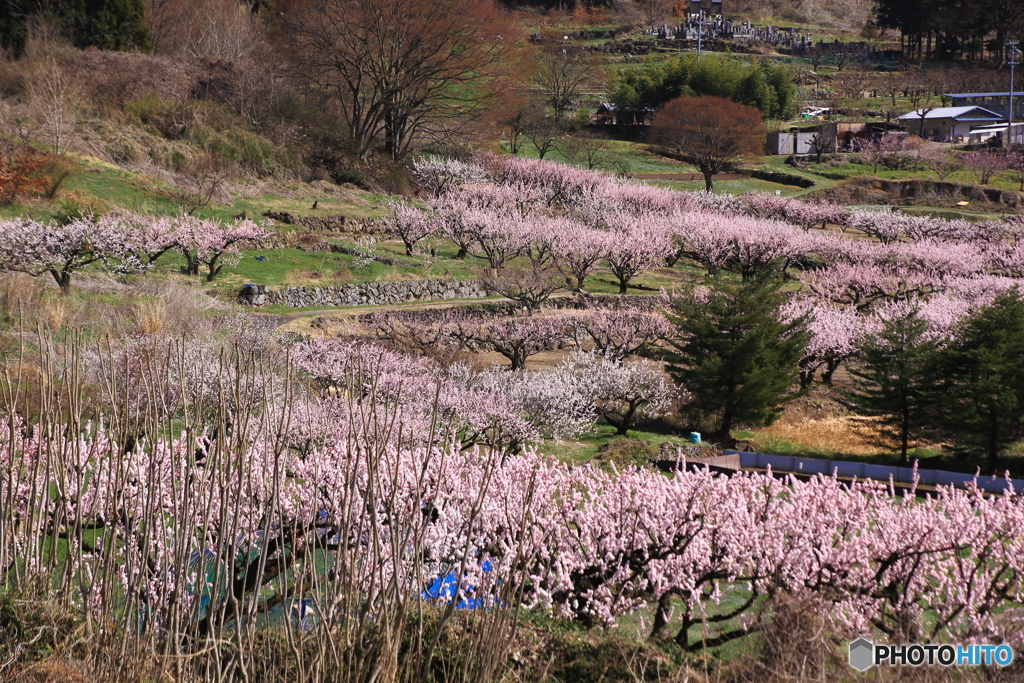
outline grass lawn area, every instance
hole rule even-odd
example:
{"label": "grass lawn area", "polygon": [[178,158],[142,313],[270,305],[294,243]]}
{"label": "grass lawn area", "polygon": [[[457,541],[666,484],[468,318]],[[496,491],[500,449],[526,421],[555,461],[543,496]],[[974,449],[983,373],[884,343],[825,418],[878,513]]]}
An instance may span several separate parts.
{"label": "grass lawn area", "polygon": [[[795,186],[772,182],[754,178],[743,178],[739,179],[714,180],[714,194],[740,194],[748,192],[762,192],[773,193],[777,191],[784,195],[794,195],[800,193],[803,189]],[[702,191],[706,188],[703,180],[693,181],[659,180],[649,180],[650,184],[675,190],[690,191]]]}
{"label": "grass lawn area", "polygon": [[792,196],[797,196],[806,194],[828,188],[834,185],[836,181],[802,169],[798,169],[785,163],[786,155],[771,155],[765,157],[759,167],[764,170],[795,175],[807,178],[816,182],[815,186],[808,188],[793,188]]}
{"label": "grass lawn area", "polygon": [[[630,173],[640,176],[645,173],[685,173],[696,172],[696,167],[651,153],[644,143],[616,140],[606,140],[607,150],[601,154],[595,170],[610,172],[616,172],[624,166]],[[545,154],[544,160],[586,168],[586,159],[569,159],[562,152],[557,146]],[[538,158],[538,152],[527,140],[520,148],[519,156],[526,158]],[[507,149],[507,144],[502,147]]]}
{"label": "grass lawn area", "polygon": [[[939,181],[938,175],[926,168],[890,169],[881,164],[876,167],[870,164],[855,163],[855,155],[850,154],[845,161],[837,160],[827,160],[820,164],[813,163],[805,167],[807,172],[835,180],[864,176],[895,180],[917,179]],[[992,187],[1002,190],[1020,192],[1020,182],[1009,171],[992,175],[987,187]],[[966,168],[949,174],[943,182],[959,183],[969,185],[979,185],[979,180],[976,172]]]}
{"label": "grass lawn area", "polygon": [[[566,440],[559,442],[549,441],[542,444],[539,450],[545,454],[565,462],[582,464],[588,462],[598,455],[598,451],[601,446],[616,437],[615,428],[606,424],[599,424],[593,431],[580,437],[576,440]],[[666,442],[682,445],[689,443],[686,437],[663,431],[651,431],[642,428],[629,430],[628,438],[641,440],[650,444],[656,449],[661,443]]]}
{"label": "grass lawn area", "polygon": [[[79,212],[101,214],[117,209],[152,215],[174,215],[182,211],[182,206],[174,197],[175,188],[144,174],[127,170],[116,165],[93,157],[72,156],[79,166],[66,180],[54,201],[31,200],[0,207],[0,217],[29,216],[40,220],[59,219]],[[242,213],[257,220],[264,211],[288,212],[298,216],[328,216],[341,215],[363,218],[383,215],[384,196],[357,190],[347,191],[340,189],[319,196],[315,187],[296,182],[289,184],[279,183],[266,185],[269,191],[261,191],[259,183],[253,187],[236,186],[237,189],[250,191],[236,194],[228,204],[212,204],[194,212],[198,217],[228,220]],[[317,201],[317,209],[312,208],[313,201]]]}
{"label": "grass lawn area", "polygon": [[[303,251],[299,249],[244,250],[240,261],[235,265],[226,266],[209,286],[214,292],[231,298],[246,282],[278,287],[285,286],[321,287],[363,283],[421,279],[447,279],[464,280],[479,279],[488,275],[490,264],[483,258],[471,255],[463,259],[454,259],[457,248],[446,239],[426,240],[423,249],[434,248],[436,256],[406,256],[401,242],[377,242],[373,250],[376,255],[397,261],[397,266],[376,262],[363,265],[358,257],[326,251]],[[702,271],[693,264],[681,261],[671,268],[654,268],[636,277],[631,283],[628,295],[652,295],[663,288],[670,290],[699,276]],[[619,284],[606,268],[597,268],[585,282],[585,291],[594,294],[618,294]],[[184,259],[177,253],[169,252],[157,263],[154,273],[181,273],[185,265]],[[362,248],[352,241],[333,239],[329,241],[351,249]],[[527,259],[516,259],[508,263],[510,267],[528,265]],[[195,280],[205,283],[205,272]]]}

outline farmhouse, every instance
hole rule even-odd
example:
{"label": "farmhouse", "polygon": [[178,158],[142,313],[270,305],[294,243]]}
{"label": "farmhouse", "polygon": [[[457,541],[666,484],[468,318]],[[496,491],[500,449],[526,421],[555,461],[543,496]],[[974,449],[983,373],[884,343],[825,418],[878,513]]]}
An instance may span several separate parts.
{"label": "farmhouse", "polygon": [[[969,106],[980,106],[991,112],[998,114],[1001,119],[1005,121],[1009,112],[1009,91],[1002,92],[946,94],[943,96],[949,99],[954,107]],[[1013,91],[1015,120],[1021,120],[1024,116],[1024,111],[1021,111],[1021,104],[1024,104],[1024,91]]]}
{"label": "farmhouse", "polygon": [[595,123],[606,125],[650,125],[653,121],[655,113],[653,109],[645,107],[638,110],[630,109],[620,109],[614,103],[602,102],[598,107],[594,117]]}
{"label": "farmhouse", "polygon": [[855,151],[859,146],[859,141],[875,138],[891,130],[902,128],[896,124],[883,122],[833,122],[805,127],[793,127],[787,132],[769,133],[766,138],[766,146],[769,154],[777,155],[802,154],[816,154],[820,145],[822,153],[836,153],[842,151]]}
{"label": "farmhouse", "polygon": [[910,133],[917,134],[926,139],[941,142],[956,142],[965,141],[972,130],[978,127],[995,124],[1004,118],[992,111],[976,105],[945,107],[930,109],[918,109],[898,117],[898,120],[905,124]]}

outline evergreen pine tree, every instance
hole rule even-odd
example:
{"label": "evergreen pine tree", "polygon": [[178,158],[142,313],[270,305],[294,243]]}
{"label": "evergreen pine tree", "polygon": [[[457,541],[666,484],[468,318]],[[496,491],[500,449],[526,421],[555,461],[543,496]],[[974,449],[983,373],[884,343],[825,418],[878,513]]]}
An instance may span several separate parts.
{"label": "evergreen pine tree", "polygon": [[847,405],[859,414],[878,418],[884,435],[900,443],[901,464],[908,464],[907,454],[910,443],[924,433],[932,422],[935,398],[937,356],[939,348],[936,342],[928,337],[929,323],[920,317],[917,310],[911,310],[885,322],[880,331],[864,340],[859,349],[860,364],[849,369],[855,380],[855,389],[845,395]]}
{"label": "evergreen pine tree", "polygon": [[0,46],[10,51],[17,57],[24,48],[29,20],[40,19],[53,23],[78,48],[96,47],[107,50],[150,50],[151,39],[146,22],[144,0],[3,0],[0,4]]}
{"label": "evergreen pine tree", "polygon": [[997,297],[992,305],[978,311],[961,326],[957,341],[948,347],[942,355],[941,368],[946,380],[942,393],[945,422],[952,434],[956,452],[973,455],[984,455],[992,468],[998,464],[998,457],[1010,445],[1024,436],[1024,300],[1018,290]]}
{"label": "evergreen pine tree", "polygon": [[692,292],[675,299],[675,315],[669,317],[679,333],[667,354],[669,374],[693,395],[691,411],[713,424],[711,439],[731,444],[731,430],[739,424],[768,425],[780,415],[783,404],[796,395],[790,391],[798,377],[798,362],[808,339],[803,319],[782,323],[780,309],[787,297],[778,291],[777,269],[769,269],[740,284],[715,278],[707,292]]}

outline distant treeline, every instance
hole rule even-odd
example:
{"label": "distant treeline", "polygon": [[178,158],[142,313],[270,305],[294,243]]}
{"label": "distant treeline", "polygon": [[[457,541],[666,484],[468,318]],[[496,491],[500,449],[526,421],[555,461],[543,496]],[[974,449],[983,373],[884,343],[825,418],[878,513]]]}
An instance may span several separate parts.
{"label": "distant treeline", "polygon": [[753,63],[741,59],[703,55],[699,60],[696,54],[686,53],[671,58],[663,62],[621,72],[618,78],[618,85],[609,98],[620,109],[636,111],[646,108],[658,109],[667,102],[683,95],[714,96],[726,98],[758,109],[765,119],[785,119],[791,116],[796,105],[796,86],[788,69],[767,62]]}
{"label": "distant treeline", "polygon": [[147,26],[144,0],[1,0],[0,5],[0,46],[18,56],[24,48],[30,22],[34,18],[40,18],[58,27],[61,31],[76,47],[83,48],[93,47],[111,50],[124,50],[139,49],[148,51],[151,46],[151,38]]}
{"label": "distant treeline", "polygon": [[527,7],[548,10],[574,10],[579,6],[583,6],[587,8],[604,7],[610,7],[614,4],[614,0],[501,0],[501,4],[510,9],[514,9]]}
{"label": "distant treeline", "polygon": [[880,27],[900,31],[906,50],[921,56],[942,59],[979,56],[983,49],[998,51],[1008,37],[1020,37],[1024,29],[1024,3],[1020,0],[874,0],[876,21]]}

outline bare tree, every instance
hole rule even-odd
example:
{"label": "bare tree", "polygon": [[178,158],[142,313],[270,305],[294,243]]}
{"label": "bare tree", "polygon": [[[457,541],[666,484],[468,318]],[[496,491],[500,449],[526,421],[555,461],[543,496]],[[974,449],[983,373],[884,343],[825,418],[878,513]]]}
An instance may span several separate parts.
{"label": "bare tree", "polygon": [[830,152],[834,153],[836,145],[835,127],[830,126],[823,126],[812,136],[811,141],[814,147],[816,156],[816,162],[820,164],[825,153]]}
{"label": "bare tree", "polygon": [[232,168],[213,155],[206,153],[186,163],[178,173],[177,182],[185,191],[177,194],[177,200],[188,215],[192,215],[199,209],[210,205],[221,192],[225,182],[232,172]]}
{"label": "bare tree", "polygon": [[37,65],[30,79],[30,90],[31,100],[44,133],[52,146],[54,154],[62,154],[68,137],[72,132],[77,121],[76,111],[79,93],[73,78],[58,60],[50,58]]}
{"label": "bare tree", "polygon": [[275,41],[297,75],[336,98],[355,152],[365,157],[379,141],[395,160],[409,154],[420,131],[441,115],[456,118],[478,114],[502,71],[513,67],[517,47],[513,27],[501,17],[491,0],[377,0],[368,3],[355,0],[282,0]]}
{"label": "bare tree", "polygon": [[539,108],[521,88],[510,87],[505,89],[492,105],[496,115],[494,121],[498,130],[508,141],[510,153],[514,155],[519,153],[522,147],[526,131]]}
{"label": "bare tree", "polygon": [[707,191],[713,191],[713,176],[721,171],[729,164],[744,157],[762,155],[764,150],[765,133],[760,113],[757,109],[717,97],[681,97],[671,101],[659,112],[652,126],[651,136],[655,142],[664,146],[698,168],[704,177]]}
{"label": "bare tree", "polygon": [[562,129],[542,112],[538,107],[532,107],[526,113],[526,119],[523,125],[522,133],[533,145],[537,151],[539,158],[543,159],[554,146],[563,133]]}
{"label": "bare tree", "polygon": [[39,128],[39,124],[27,103],[17,103],[10,100],[0,100],[0,151],[9,156],[16,151],[26,146],[37,135]]}
{"label": "bare tree", "polygon": [[843,52],[832,56],[830,61],[836,68],[837,72],[842,72],[845,67],[849,65],[853,58],[852,54],[848,52]]}
{"label": "bare tree", "polygon": [[545,103],[552,108],[556,121],[561,121],[567,112],[581,99],[588,89],[594,88],[599,81],[599,68],[594,61],[583,53],[564,51],[560,52],[542,52],[538,60],[534,81]]}
{"label": "bare tree", "polygon": [[891,98],[892,104],[895,107],[897,103],[896,99],[904,88],[904,77],[902,73],[893,71],[883,74],[878,78],[877,82],[879,86],[879,90]]}
{"label": "bare tree", "polygon": [[956,156],[948,154],[945,149],[930,149],[921,151],[919,158],[923,165],[936,173],[940,181],[944,181],[950,174],[964,167],[964,162]]}
{"label": "bare tree", "polygon": [[231,61],[247,58],[256,50],[263,47],[260,33],[253,16],[235,0],[206,0],[206,7],[201,11],[194,11],[187,25],[187,37],[183,49],[187,54],[206,59]]}
{"label": "bare tree", "polygon": [[589,170],[593,170],[607,158],[609,149],[607,137],[597,132],[584,131],[574,135],[567,135],[558,141],[557,147],[562,156],[573,164],[584,163]]}
{"label": "bare tree", "polygon": [[872,80],[866,72],[858,70],[852,70],[837,75],[833,80],[836,88],[844,99],[851,100],[859,99],[862,95],[868,83]]}
{"label": "bare tree", "polygon": [[486,288],[524,306],[530,314],[536,311],[556,292],[566,288],[566,279],[556,267],[535,264],[528,268],[510,268],[500,269],[495,277],[489,278],[484,281]]}
{"label": "bare tree", "polygon": [[527,112],[525,108],[515,108],[517,109],[507,110],[506,116],[501,119],[500,123],[503,127],[509,144],[509,152],[515,156],[520,152],[521,140],[527,127]]}

